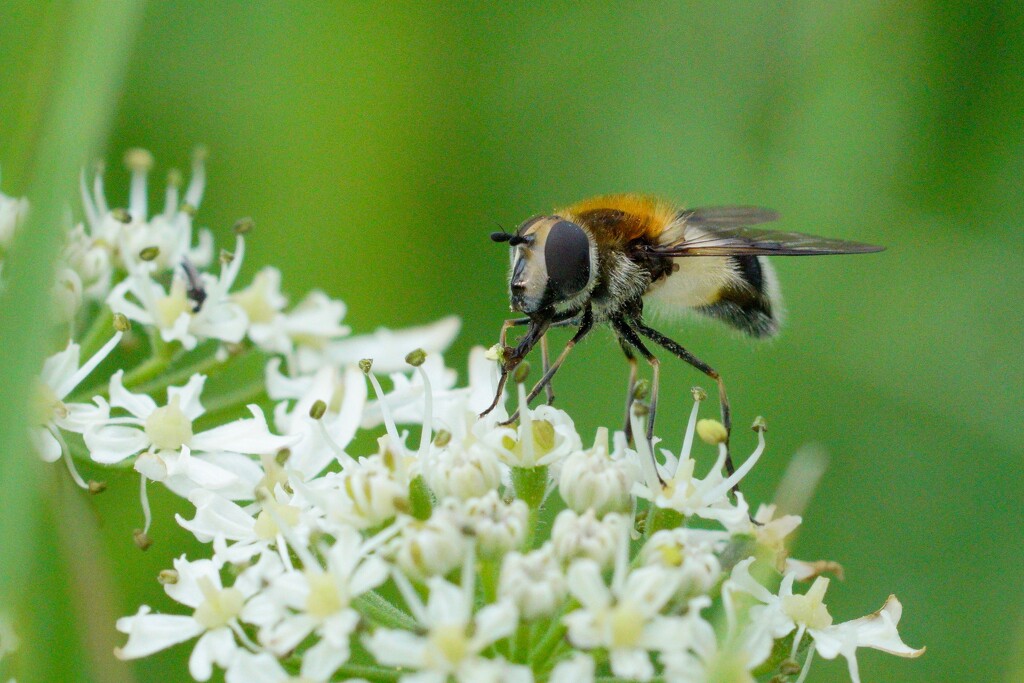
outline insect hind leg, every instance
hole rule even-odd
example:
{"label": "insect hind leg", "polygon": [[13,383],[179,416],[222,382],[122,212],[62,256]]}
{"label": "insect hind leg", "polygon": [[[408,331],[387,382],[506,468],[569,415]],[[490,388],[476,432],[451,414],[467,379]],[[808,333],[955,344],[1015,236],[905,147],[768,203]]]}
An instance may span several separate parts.
{"label": "insect hind leg", "polygon": [[[609,319],[619,337],[640,353],[650,365],[652,369],[652,376],[649,406],[649,417],[647,425],[646,436],[648,443],[652,445],[651,452],[654,453],[653,442],[654,425],[656,420],[660,377],[660,361],[646,346],[640,338],[637,333],[623,317]],[[628,400],[632,404],[632,391]],[[630,415],[627,414],[627,422]]]}
{"label": "insect hind leg", "polygon": [[632,430],[632,426],[630,420],[630,413],[635,396],[637,375],[638,371],[638,362],[635,355],[632,350],[630,345],[622,336],[617,334],[618,341],[630,367],[625,406],[625,414],[623,431],[626,438],[627,443],[632,443],[633,439]]}
{"label": "insect hind leg", "polygon": [[[640,320],[631,321],[639,333],[648,338],[716,381],[718,389],[722,423],[726,431],[726,455],[725,464],[728,476],[732,474],[735,470],[729,447],[729,437],[731,433],[731,410],[723,380],[718,372],[709,365],[695,356],[681,345],[663,334],[646,325]],[[738,486],[732,490],[738,491]]]}

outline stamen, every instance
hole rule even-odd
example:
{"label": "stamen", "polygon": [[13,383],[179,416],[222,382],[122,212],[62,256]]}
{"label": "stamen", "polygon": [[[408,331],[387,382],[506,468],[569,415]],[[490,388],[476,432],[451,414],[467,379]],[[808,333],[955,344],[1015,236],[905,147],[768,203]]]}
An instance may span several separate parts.
{"label": "stamen", "polygon": [[646,439],[641,436],[645,433],[645,422],[639,418],[638,410],[631,410],[630,415],[630,423],[633,433],[640,436],[635,441],[636,449],[640,459],[640,463],[647,486],[654,493],[661,491],[663,486],[663,482],[657,468],[654,456]]}
{"label": "stamen", "polygon": [[[758,440],[758,444],[755,450],[740,467],[736,469],[732,476],[728,477],[725,481],[711,491],[706,499],[711,500],[724,495],[730,490],[732,490],[754,466],[762,454],[765,448],[764,428],[757,428]],[[724,459],[725,446],[723,443],[720,447],[720,458]]]}
{"label": "stamen", "polygon": [[389,407],[384,399],[384,393],[379,382],[376,377],[372,372],[372,359],[365,359],[360,362],[360,366],[370,382],[377,397],[381,410],[383,420],[388,434],[395,448],[401,448],[401,441]]}
{"label": "stamen", "polygon": [[144,517],[144,525],[142,531],[143,536],[148,534],[152,520],[152,515],[147,489],[147,477],[143,475],[140,478],[140,501],[142,510]]}
{"label": "stamen", "polygon": [[182,179],[180,171],[176,169],[172,169],[168,172],[167,181],[167,188],[165,198],[164,216],[171,219],[178,210],[179,202],[179,192]]}
{"label": "stamen", "polygon": [[695,432],[700,401],[695,399],[687,425],[683,443],[680,453],[679,460],[682,461],[690,458]]}
{"label": "stamen", "polygon": [[423,382],[424,398],[424,417],[422,427],[420,443],[418,451],[418,456],[422,458],[427,452],[432,436],[432,388],[427,374],[422,365],[422,360],[415,366]]}
{"label": "stamen", "polygon": [[276,508],[277,502],[272,493],[265,487],[256,492],[257,501],[260,502],[262,510],[267,512],[277,525],[279,532],[284,538],[302,562],[305,568],[323,569],[319,562],[313,557],[306,545],[300,542],[294,531]]}
{"label": "stamen", "polygon": [[205,186],[206,177],[205,170],[205,163],[208,153],[205,147],[200,146],[195,149],[193,153],[192,166],[192,171],[189,185],[185,194],[185,203],[194,209],[198,209],[201,201]]}
{"label": "stamen", "polygon": [[153,164],[153,156],[146,150],[135,148],[125,153],[124,163],[131,173],[129,200],[129,211],[133,219],[137,221],[145,222],[148,217],[147,180],[147,175]]}
{"label": "stamen", "polygon": [[809,648],[807,657],[806,658],[800,675],[795,683],[804,683],[809,673],[813,657],[815,653],[815,647],[813,641]]}
{"label": "stamen", "polygon": [[96,230],[98,219],[96,208],[91,199],[88,188],[85,169],[82,168],[79,175],[79,189],[82,203],[86,216],[86,220],[90,228],[90,235]]}
{"label": "stamen", "polygon": [[51,432],[57,440],[60,446],[63,458],[71,476],[76,485],[85,490],[89,490],[89,486],[77,470],[69,449],[63,437],[58,429],[50,429]]}
{"label": "stamen", "polygon": [[341,448],[328,432],[321,419],[315,420],[315,421],[322,437],[328,445],[341,465],[343,470],[351,466],[356,466],[356,461]]}
{"label": "stamen", "polygon": [[105,198],[103,178],[105,170],[105,166],[103,162],[97,162],[95,166],[95,174],[93,180],[93,198],[98,216],[102,216],[109,212],[109,208]]}
{"label": "stamen", "polygon": [[117,331],[100,349],[60,386],[55,388],[55,393],[59,399],[63,399],[103,361],[120,341],[123,336],[122,331]]}

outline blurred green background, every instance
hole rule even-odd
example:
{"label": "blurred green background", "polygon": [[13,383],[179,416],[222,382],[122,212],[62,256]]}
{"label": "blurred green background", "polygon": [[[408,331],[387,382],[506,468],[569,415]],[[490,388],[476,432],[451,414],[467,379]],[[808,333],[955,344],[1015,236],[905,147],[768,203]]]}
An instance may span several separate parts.
{"label": "blurred green background", "polygon": [[[257,220],[244,273],[276,264],[295,299],[314,286],[345,300],[356,332],[421,323],[455,312],[465,325],[447,360],[463,372],[470,346],[493,343],[506,310],[506,250],[487,241],[489,231],[591,195],[619,191],[653,192],[684,204],[752,203],[779,209],[785,228],[888,245],[873,256],[776,260],[790,321],[777,341],[755,344],[710,324],[661,325],[724,374],[740,427],[762,413],[770,425],[768,455],[743,488],[753,502],[768,500],[793,452],[809,442],[823,445],[831,463],[808,510],[794,555],[841,561],[848,580],[833,584],[827,605],[837,621],[867,614],[895,592],[906,606],[901,631],[907,644],[929,648],[914,662],[867,651],[860,658],[863,681],[1020,681],[1024,619],[1022,431],[1024,252],[1024,6],[1020,2],[953,4],[935,0],[893,3],[514,4],[165,2],[148,5],[131,31],[100,30],[99,37],[128,48],[126,72],[91,76],[116,84],[108,128],[97,129],[113,201],[126,197],[127,177],[119,162],[125,148],[144,145],[157,156],[156,179],[170,167],[186,167],[194,144],[210,146],[209,183],[198,221],[227,241],[233,220],[246,214]],[[188,680],[183,646],[125,668],[108,656],[118,639],[107,616],[133,613],[140,603],[173,609],[153,577],[177,555],[203,553],[172,520],[189,506],[156,488],[155,546],[143,555],[130,544],[139,517],[135,476],[109,475],[110,492],[85,500],[51,473],[45,481],[42,538],[29,580],[46,633],[28,646],[51,657],[42,667],[48,680]],[[0,2],[0,160],[5,194],[27,193],[54,71],[75,60],[66,40],[72,3]],[[559,404],[574,415],[586,439],[599,424],[618,425],[626,368],[610,334],[602,332],[578,349],[557,381]],[[665,372],[660,431],[670,444],[679,443],[690,386],[705,379],[670,361]],[[810,681],[847,681],[844,664],[818,660]],[[741,454],[753,446],[753,435],[743,428],[734,442]],[[38,511],[6,509],[14,524]]]}

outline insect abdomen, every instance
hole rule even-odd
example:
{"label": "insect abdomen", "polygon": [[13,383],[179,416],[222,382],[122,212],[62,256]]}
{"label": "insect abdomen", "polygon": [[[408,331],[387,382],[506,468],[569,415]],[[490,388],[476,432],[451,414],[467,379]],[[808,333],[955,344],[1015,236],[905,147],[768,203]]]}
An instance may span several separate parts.
{"label": "insect abdomen", "polygon": [[752,336],[761,338],[776,335],[780,325],[781,303],[777,280],[773,269],[766,259],[752,255],[734,255],[727,257],[733,267],[736,278],[722,287],[715,302],[697,307],[698,312],[717,319]]}

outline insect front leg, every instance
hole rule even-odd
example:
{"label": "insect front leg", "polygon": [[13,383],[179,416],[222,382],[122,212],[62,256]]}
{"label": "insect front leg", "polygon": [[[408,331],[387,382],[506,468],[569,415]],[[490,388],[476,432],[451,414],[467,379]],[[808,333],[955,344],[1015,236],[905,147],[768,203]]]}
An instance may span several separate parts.
{"label": "insect front leg", "polygon": [[660,361],[646,346],[624,317],[618,317],[610,321],[618,335],[641,354],[650,365],[652,369],[652,376],[649,409],[649,416],[646,433],[646,439],[651,446],[653,455],[653,436],[656,417],[660,379]]}
{"label": "insect front leg", "polygon": [[[646,325],[638,319],[633,319],[633,323],[641,334],[650,339],[716,381],[718,389],[722,423],[726,431],[726,455],[725,464],[728,476],[734,473],[734,468],[729,447],[729,437],[731,433],[731,410],[723,380],[718,372],[708,364],[696,357],[681,345],[661,333]],[[738,486],[733,488],[734,492],[738,490]]]}
{"label": "insect front leg", "polygon": [[[549,386],[553,377],[576,344],[581,340],[593,329],[594,319],[592,311],[588,306],[584,311],[580,320],[580,326],[573,338],[568,342],[556,360],[531,390],[526,398],[526,406],[536,397],[544,387]],[[509,417],[511,418],[500,424],[509,424],[519,418],[519,408]]]}

